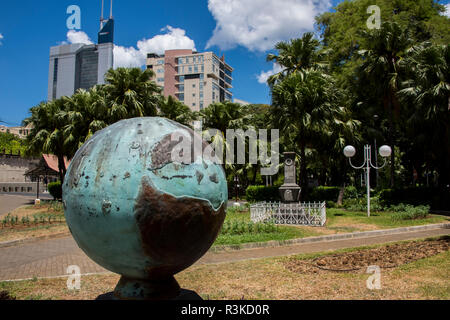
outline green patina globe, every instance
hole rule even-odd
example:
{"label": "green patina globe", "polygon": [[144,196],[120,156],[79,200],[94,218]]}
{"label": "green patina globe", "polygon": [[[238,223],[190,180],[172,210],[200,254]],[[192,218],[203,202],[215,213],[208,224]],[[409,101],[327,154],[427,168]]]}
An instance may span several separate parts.
{"label": "green patina globe", "polygon": [[[67,223],[74,238],[82,250],[95,262],[111,271],[123,275],[115,290],[116,297],[134,299],[168,298],[178,294],[180,289],[173,275],[192,265],[210,248],[217,236],[225,218],[228,195],[225,173],[212,152],[208,153],[208,145],[189,128],[167,119],[156,117],[147,117],[122,120],[96,133],[78,150],[68,169],[63,186],[63,200]],[[194,137],[199,138],[201,152],[194,152]],[[190,161],[180,161],[174,154]]]}

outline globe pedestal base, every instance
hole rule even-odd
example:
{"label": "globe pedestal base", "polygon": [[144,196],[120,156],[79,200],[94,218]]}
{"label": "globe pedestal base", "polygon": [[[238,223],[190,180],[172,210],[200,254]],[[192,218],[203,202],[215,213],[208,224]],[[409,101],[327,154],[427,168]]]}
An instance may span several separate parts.
{"label": "globe pedestal base", "polygon": [[[196,300],[195,296],[201,299],[195,292],[181,289],[178,283],[173,276],[164,280],[152,281],[148,281],[137,279],[132,279],[122,276],[119,281],[113,293],[109,293],[102,295],[96,299],[101,300],[178,300],[182,296],[190,295],[190,299]],[[195,293],[193,295],[188,293]]]}

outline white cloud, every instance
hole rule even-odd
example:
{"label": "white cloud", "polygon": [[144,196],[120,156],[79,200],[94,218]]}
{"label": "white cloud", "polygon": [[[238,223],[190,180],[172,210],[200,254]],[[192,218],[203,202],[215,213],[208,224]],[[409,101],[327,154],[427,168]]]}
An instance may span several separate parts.
{"label": "white cloud", "polygon": [[67,39],[69,43],[73,44],[77,43],[88,44],[93,44],[89,37],[85,32],[81,31],[69,30],[67,34]]}
{"label": "white cloud", "polygon": [[331,8],[331,0],[325,0],[212,0],[208,0],[208,8],[216,21],[216,27],[212,35],[207,44],[207,48],[217,44],[223,50],[230,49],[238,45],[243,46],[253,51],[257,50],[262,51],[272,49],[275,44],[280,41],[299,37],[303,33],[314,29],[315,16]]}
{"label": "white cloud", "polygon": [[0,33],[0,45],[2,45],[2,41],[1,40],[4,38],[2,34]]}
{"label": "white cloud", "polygon": [[449,3],[445,5],[446,10],[443,14],[448,17],[450,18],[450,3]]}
{"label": "white cloud", "polygon": [[[196,50],[194,41],[187,36],[185,30],[175,27],[167,26],[160,31],[166,33],[157,35],[149,39],[143,39],[137,42],[136,48],[132,46],[130,47],[119,46],[115,45],[114,50],[114,68],[121,67],[140,67],[145,65],[147,53],[152,53],[163,54],[165,50],[176,49],[189,49]],[[68,43],[74,43],[93,44],[86,32],[70,30],[67,34],[67,39]]]}
{"label": "white cloud", "polygon": [[274,62],[272,70],[266,71],[261,71],[260,75],[257,76],[258,82],[262,84],[266,84],[269,77],[282,71],[283,69],[279,64],[275,63]]}
{"label": "white cloud", "polygon": [[168,26],[160,30],[167,33],[154,36],[153,38],[141,40],[137,42],[137,49],[133,47],[129,47],[115,46],[114,51],[114,67],[126,67],[141,66],[145,65],[147,53],[152,53],[163,54],[165,50],[178,49],[191,49],[195,51],[195,42],[186,35],[186,31],[182,29]]}

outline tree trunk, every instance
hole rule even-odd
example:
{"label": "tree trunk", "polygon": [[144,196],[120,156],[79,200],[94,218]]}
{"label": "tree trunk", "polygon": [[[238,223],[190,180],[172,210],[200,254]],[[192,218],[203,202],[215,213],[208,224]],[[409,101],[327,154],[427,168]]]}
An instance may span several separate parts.
{"label": "tree trunk", "polygon": [[62,155],[58,155],[58,166],[60,178],[61,184],[63,184],[64,180],[65,172],[66,174],[66,169],[65,165],[64,156]]}

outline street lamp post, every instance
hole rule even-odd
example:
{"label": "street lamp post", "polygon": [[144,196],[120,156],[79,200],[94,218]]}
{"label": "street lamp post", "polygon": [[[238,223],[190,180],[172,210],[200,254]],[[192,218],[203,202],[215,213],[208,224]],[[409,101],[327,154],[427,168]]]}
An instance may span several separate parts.
{"label": "street lamp post", "polygon": [[355,154],[357,150],[353,146],[349,145],[344,148],[344,154],[349,160],[350,165],[355,169],[364,169],[366,172],[367,201],[367,214],[370,218],[370,167],[376,170],[381,169],[386,165],[387,161],[386,159],[390,156],[392,151],[390,146],[385,145],[381,146],[379,150],[379,154],[384,158],[384,164],[380,167],[372,164],[371,155],[371,145],[365,145],[364,150],[364,162],[361,166],[357,167],[352,164],[351,159]]}

